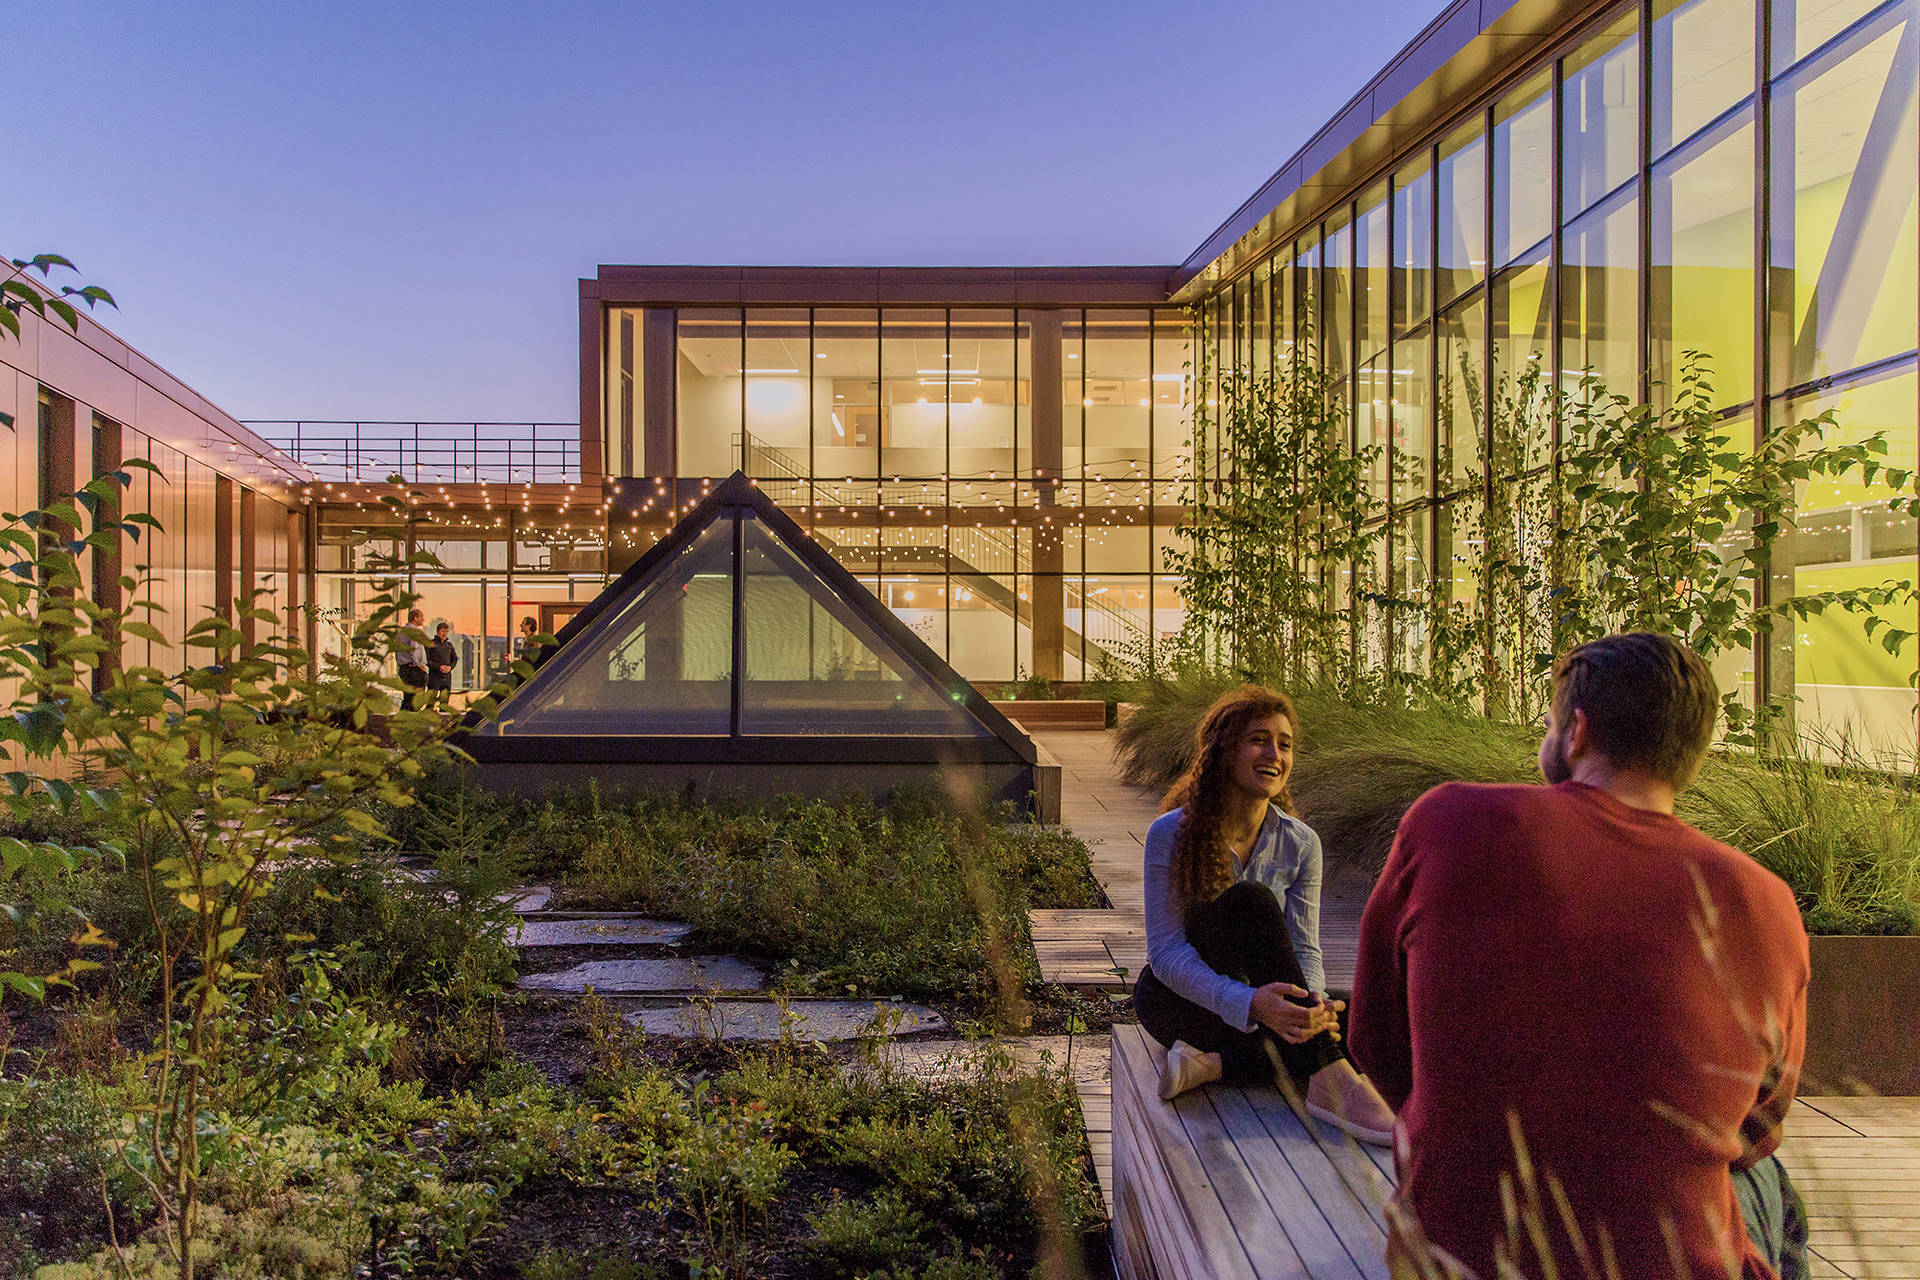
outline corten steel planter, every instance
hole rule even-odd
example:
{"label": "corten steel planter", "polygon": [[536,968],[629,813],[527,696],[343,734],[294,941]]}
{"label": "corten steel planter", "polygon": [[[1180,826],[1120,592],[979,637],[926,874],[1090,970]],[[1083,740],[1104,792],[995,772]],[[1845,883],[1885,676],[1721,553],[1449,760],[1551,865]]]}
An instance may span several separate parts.
{"label": "corten steel planter", "polygon": [[1815,936],[1811,937],[1811,979],[1808,1000],[1808,1042],[1801,1092],[1808,1094],[1866,1092],[1890,1096],[1920,1096],[1920,936]]}

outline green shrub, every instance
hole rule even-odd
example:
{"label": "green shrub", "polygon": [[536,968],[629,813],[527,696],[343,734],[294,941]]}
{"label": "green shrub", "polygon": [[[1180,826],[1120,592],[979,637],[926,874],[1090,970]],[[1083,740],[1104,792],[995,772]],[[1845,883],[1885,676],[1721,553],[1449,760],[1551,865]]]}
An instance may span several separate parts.
{"label": "green shrub", "polygon": [[852,1277],[889,1264],[921,1258],[930,1223],[893,1188],[883,1188],[861,1201],[840,1198],[837,1194],[809,1216],[808,1225],[812,1234],[805,1246],[825,1275]]}
{"label": "green shrub", "polygon": [[[114,1155],[111,1139],[119,1112],[131,1103],[130,1093],[109,1083],[61,1073],[38,1078],[0,1082],[0,1204],[22,1206],[26,1215],[12,1226],[18,1249],[37,1248],[43,1252],[105,1238],[103,1193],[122,1221],[142,1219],[151,1209],[150,1198],[136,1174]],[[11,1268],[0,1268],[0,1275],[12,1275]],[[7,1235],[0,1235],[0,1244],[10,1244]]]}
{"label": "green shrub", "polygon": [[554,1249],[543,1250],[521,1266],[520,1273],[524,1280],[664,1280],[666,1269],[658,1264],[641,1263],[619,1258],[592,1258],[588,1252]]}
{"label": "green shrub", "polygon": [[691,1216],[709,1251],[730,1263],[738,1260],[748,1228],[765,1218],[796,1159],[791,1149],[771,1136],[771,1125],[762,1106],[703,1105],[696,1089],[696,1117],[673,1145],[670,1168],[676,1202]]}

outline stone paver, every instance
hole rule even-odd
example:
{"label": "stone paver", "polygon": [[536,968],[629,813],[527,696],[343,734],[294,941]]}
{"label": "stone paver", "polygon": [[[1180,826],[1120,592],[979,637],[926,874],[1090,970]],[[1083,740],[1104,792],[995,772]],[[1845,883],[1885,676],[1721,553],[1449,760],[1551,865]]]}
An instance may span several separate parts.
{"label": "stone paver", "polygon": [[550,886],[522,886],[497,895],[498,900],[511,906],[515,913],[523,915],[545,911],[554,892]]}
{"label": "stone paver", "polygon": [[671,945],[681,942],[692,933],[692,926],[686,923],[653,920],[640,917],[599,916],[579,919],[523,919],[510,937],[514,945],[525,948],[614,945]]}
{"label": "stone paver", "polygon": [[765,972],[757,966],[729,955],[685,958],[638,958],[589,961],[566,970],[531,974],[520,979],[520,988],[578,995],[589,988],[601,994],[644,994],[651,995],[708,994],[761,991],[765,986]]}
{"label": "stone paver", "polygon": [[797,1000],[788,1003],[785,1014],[776,1002],[728,1000],[638,1011],[627,1015],[627,1020],[649,1034],[672,1038],[780,1041],[785,1023],[791,1020],[791,1034],[795,1040],[820,1042],[852,1040],[877,1035],[895,1036],[940,1029],[947,1025],[938,1013],[922,1006],[881,1001]]}

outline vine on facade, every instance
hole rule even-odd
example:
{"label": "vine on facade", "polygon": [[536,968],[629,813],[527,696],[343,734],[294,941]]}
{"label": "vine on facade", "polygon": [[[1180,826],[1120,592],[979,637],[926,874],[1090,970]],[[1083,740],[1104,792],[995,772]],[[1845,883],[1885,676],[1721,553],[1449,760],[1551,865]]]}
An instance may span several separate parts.
{"label": "vine on facade", "polygon": [[[1920,518],[1914,474],[1887,466],[1884,433],[1844,440],[1832,412],[1760,431],[1714,407],[1710,360],[1689,351],[1671,393],[1645,404],[1613,392],[1591,374],[1559,384],[1537,352],[1484,386],[1467,352],[1439,380],[1437,473],[1452,477],[1451,442],[1470,431],[1487,459],[1479,486],[1445,503],[1412,502],[1392,511],[1379,485],[1383,445],[1350,446],[1343,380],[1319,364],[1308,332],[1272,372],[1207,369],[1217,344],[1202,341],[1187,551],[1168,553],[1168,568],[1182,576],[1189,621],[1177,649],[1219,667],[1294,687],[1319,683],[1356,696],[1449,703],[1518,722],[1537,719],[1546,708],[1553,655],[1587,639],[1630,629],[1679,634],[1706,658],[1758,650],[1769,665],[1772,697],[1756,709],[1747,690],[1724,694],[1730,741],[1747,744],[1791,708],[1793,624],[1830,611],[1860,616],[1867,638],[1897,656],[1915,639],[1913,581],[1800,592],[1793,579],[1796,501],[1811,481],[1877,490],[1877,506]],[[1404,449],[1391,460],[1392,492],[1427,492],[1422,456]]]}

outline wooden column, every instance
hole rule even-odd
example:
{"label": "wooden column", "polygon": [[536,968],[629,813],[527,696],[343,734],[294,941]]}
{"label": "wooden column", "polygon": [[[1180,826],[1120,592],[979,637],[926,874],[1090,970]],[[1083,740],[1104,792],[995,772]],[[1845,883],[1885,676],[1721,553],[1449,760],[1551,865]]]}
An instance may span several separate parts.
{"label": "wooden column", "polygon": [[1062,349],[1063,313],[1057,311],[1023,312],[1031,324],[1032,469],[1030,479],[1034,482],[1039,504],[1033,513],[1032,594],[1031,623],[1034,675],[1057,681],[1063,674],[1064,622],[1064,550],[1058,521],[1042,522],[1041,517],[1053,514],[1057,492],[1052,480],[1060,477],[1063,466]]}
{"label": "wooden column", "polygon": [[304,584],[302,641],[308,657],[308,676],[317,679],[319,667],[317,636],[318,597],[317,592],[317,510],[311,503],[304,512],[297,514],[300,525]]}
{"label": "wooden column", "polygon": [[604,472],[605,444],[603,435],[602,388],[604,384],[604,310],[598,298],[581,298],[579,306],[579,346],[581,353],[579,417],[580,480],[585,483],[599,479]]}
{"label": "wooden column", "polygon": [[292,508],[285,508],[284,515],[286,599],[284,605],[286,644],[297,644],[301,635],[300,618],[303,607],[309,600],[304,569],[305,550],[301,514]]}
{"label": "wooden column", "polygon": [[215,613],[230,625],[234,618],[234,483],[225,476],[216,475],[214,499],[215,549],[214,567],[215,581]]}
{"label": "wooden column", "polygon": [[[93,553],[94,566],[92,592],[94,602],[103,610],[116,617],[124,606],[124,592],[121,584],[124,534],[117,533],[108,547],[96,547]],[[116,421],[96,415],[93,420],[93,469],[96,476],[109,475],[121,467],[124,447],[122,425]],[[100,657],[94,673],[94,689],[98,691],[108,686],[120,665],[122,638],[115,620],[102,623],[102,634],[110,646]],[[97,511],[96,528],[113,529],[123,518],[123,492],[116,483],[101,501]]]}
{"label": "wooden column", "polygon": [[257,569],[257,496],[252,489],[242,486],[239,490],[239,577],[238,596],[243,656],[251,656],[256,640],[256,620],[246,614],[256,605],[254,593],[258,590]]}
{"label": "wooden column", "polygon": [[677,358],[676,311],[665,308],[651,308],[644,311],[641,338],[641,400],[642,428],[640,432],[637,474],[667,478],[677,476]]}

